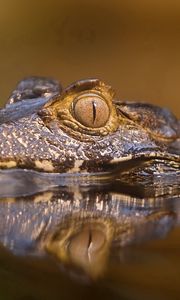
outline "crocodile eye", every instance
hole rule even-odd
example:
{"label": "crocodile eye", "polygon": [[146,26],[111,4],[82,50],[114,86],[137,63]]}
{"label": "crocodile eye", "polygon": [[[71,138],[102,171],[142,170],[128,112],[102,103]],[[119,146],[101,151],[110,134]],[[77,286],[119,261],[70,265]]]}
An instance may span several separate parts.
{"label": "crocodile eye", "polygon": [[80,95],[80,97],[76,98],[74,102],[73,108],[74,112],[74,116],[82,125],[93,128],[98,128],[104,126],[107,122],[109,118],[110,113],[109,108],[106,102],[100,96],[91,94],[89,95]]}

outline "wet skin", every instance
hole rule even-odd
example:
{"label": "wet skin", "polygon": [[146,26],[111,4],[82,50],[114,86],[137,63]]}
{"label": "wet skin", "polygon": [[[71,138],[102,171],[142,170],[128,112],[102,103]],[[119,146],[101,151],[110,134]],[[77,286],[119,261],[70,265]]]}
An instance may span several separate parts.
{"label": "wet skin", "polygon": [[[177,222],[178,214],[172,204],[166,206],[166,199],[169,204],[179,198],[180,168],[180,150],[179,143],[180,123],[172,113],[167,110],[148,104],[129,102],[123,102],[115,98],[114,93],[110,87],[96,79],[83,80],[75,83],[63,90],[57,81],[50,79],[33,77],[22,81],[13,92],[9,99],[7,105],[0,112],[0,194],[1,202],[0,211],[3,217],[0,223],[1,243],[16,254],[34,254],[43,255],[47,253],[57,258],[60,263],[70,267],[79,268],[95,279],[104,272],[109,257],[116,249],[118,257],[122,257],[122,249],[129,245],[145,241],[152,238],[164,236]],[[121,172],[110,185],[91,185],[93,178],[111,179]],[[73,183],[79,183],[85,178],[86,186],[73,185],[52,190],[53,185],[68,185],[69,181],[65,178],[73,178]],[[38,194],[42,190],[48,190],[44,193]],[[25,197],[33,194],[37,195]]]}
{"label": "wet skin", "polygon": [[91,79],[79,81],[62,90],[58,82],[47,78],[32,77],[22,81],[11,95],[5,108],[0,111],[0,169],[13,170],[22,169],[54,174],[62,174],[67,177],[72,174],[85,176],[94,175],[109,177],[116,171],[125,171],[135,167],[145,165],[146,170],[151,170],[151,173],[163,173],[179,175],[180,157],[179,137],[180,133],[180,123],[169,110],[148,104],[135,102],[123,102],[115,98],[114,93],[111,87],[96,79]]}

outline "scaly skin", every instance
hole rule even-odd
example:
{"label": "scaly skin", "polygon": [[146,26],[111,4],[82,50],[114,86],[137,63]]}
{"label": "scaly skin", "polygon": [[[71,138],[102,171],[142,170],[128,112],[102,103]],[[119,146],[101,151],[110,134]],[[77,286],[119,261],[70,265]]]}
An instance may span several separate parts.
{"label": "scaly skin", "polygon": [[[105,270],[108,257],[115,249],[122,253],[123,249],[129,245],[145,241],[154,237],[163,237],[177,222],[178,213],[173,206],[173,200],[179,199],[180,168],[179,145],[179,121],[167,110],[147,104],[122,102],[114,98],[114,94],[111,88],[100,81],[95,79],[80,81],[62,91],[58,82],[44,78],[37,78],[33,77],[22,81],[10,97],[7,106],[0,111],[0,168],[0,182],[1,198],[6,197],[5,201],[1,200],[0,211],[2,216],[0,224],[0,239],[1,243],[16,254],[35,254],[42,255],[46,253],[54,256],[60,263],[82,269],[92,277],[96,278]],[[113,188],[103,185],[90,187],[91,181],[88,176],[95,174],[98,179],[104,174],[111,174],[121,171],[120,175],[112,184]],[[69,188],[62,187],[54,190],[47,189],[58,185],[69,185],[61,179],[73,175],[78,180]],[[77,184],[80,173],[84,179],[85,187],[81,188]],[[31,195],[35,194],[24,199],[22,195]],[[48,190],[40,195],[35,193]],[[82,105],[85,100],[87,105]]]}
{"label": "scaly skin", "polygon": [[[33,86],[32,88],[32,78],[22,82],[13,93],[6,108],[0,112],[0,137],[1,141],[0,148],[0,166],[2,169],[13,168],[21,168],[47,172],[51,173],[74,174],[95,174],[106,172],[112,173],[115,169],[121,171],[130,167],[132,162],[138,165],[144,161],[150,160],[153,166],[156,159],[160,159],[164,165],[169,166],[173,162],[175,166],[174,170],[178,170],[180,164],[179,147],[176,143],[179,139],[180,126],[178,120],[167,110],[147,104],[123,102],[114,99],[114,93],[111,88],[100,81],[96,79],[91,79],[77,82],[61,92],[56,81],[51,91],[44,93],[44,87],[42,83],[42,79],[33,79]],[[109,111],[109,115],[104,125],[97,127],[93,124],[88,127],[78,120],[82,117],[86,121],[93,112],[95,118],[100,122],[104,112],[102,108],[97,109],[98,101],[103,102]],[[81,97],[83,103],[86,99],[92,95],[92,108],[90,103],[87,109],[80,108],[79,118],[75,109],[77,100]],[[42,97],[37,100],[38,104],[34,105],[36,99],[28,100],[27,97],[31,91],[31,97],[35,96],[36,82],[38,87],[38,95]],[[42,94],[40,91],[40,81],[42,85]],[[49,79],[44,79],[46,85]],[[32,90],[29,91],[29,81]],[[20,100],[22,103],[22,110],[20,106]],[[93,104],[94,101],[97,97],[97,102]],[[176,148],[170,146],[176,144]]]}

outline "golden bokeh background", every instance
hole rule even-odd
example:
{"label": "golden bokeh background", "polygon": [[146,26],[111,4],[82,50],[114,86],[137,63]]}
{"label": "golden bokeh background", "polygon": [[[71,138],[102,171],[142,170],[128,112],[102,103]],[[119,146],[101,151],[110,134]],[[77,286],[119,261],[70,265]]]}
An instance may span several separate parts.
{"label": "golden bokeh background", "polygon": [[30,1],[16,0],[1,1],[0,18],[0,103],[4,103],[10,92],[14,87],[17,81],[26,76],[33,75],[51,76],[60,80],[64,86],[76,80],[88,77],[98,77],[112,85],[121,99],[146,101],[169,107],[180,117],[180,7],[180,0],[123,0],[102,1],[98,0],[71,0],[67,1],[61,0]]}

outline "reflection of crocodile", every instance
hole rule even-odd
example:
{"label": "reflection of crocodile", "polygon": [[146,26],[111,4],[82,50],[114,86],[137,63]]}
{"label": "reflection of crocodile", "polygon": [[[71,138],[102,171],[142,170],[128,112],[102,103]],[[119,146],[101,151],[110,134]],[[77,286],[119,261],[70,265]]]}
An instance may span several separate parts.
{"label": "reflection of crocodile", "polygon": [[72,178],[72,173],[81,174],[88,176],[94,174],[109,176],[116,169],[121,170],[128,169],[135,165],[146,164],[145,169],[149,172],[155,174],[169,173],[174,176],[179,174],[179,165],[180,161],[179,152],[179,121],[167,110],[148,104],[129,102],[122,102],[115,99],[112,89],[97,79],[79,81],[62,91],[58,83],[52,80],[41,78],[30,78],[21,82],[10,98],[5,108],[0,111],[0,137],[1,141],[0,148],[0,168],[13,170],[8,172],[17,175],[17,168],[32,170],[31,175],[38,171],[44,171],[51,180],[53,174],[61,173],[61,178]]}
{"label": "reflection of crocodile", "polygon": [[95,189],[85,188],[58,189],[39,194],[33,198],[19,199],[18,200],[12,199],[1,200],[0,212],[3,217],[2,222],[0,222],[0,239],[1,243],[16,254],[31,254],[42,255],[49,253],[56,257],[59,261],[67,266],[82,270],[82,269],[92,277],[97,277],[105,270],[109,255],[113,255],[114,250],[120,254],[126,246],[146,241],[151,238],[162,237],[167,234],[172,227],[176,224],[177,217],[177,213],[174,207],[175,197],[174,200],[170,197],[164,198],[159,197],[157,198],[142,199],[118,193],[109,188],[109,192],[101,191],[99,187]]}

